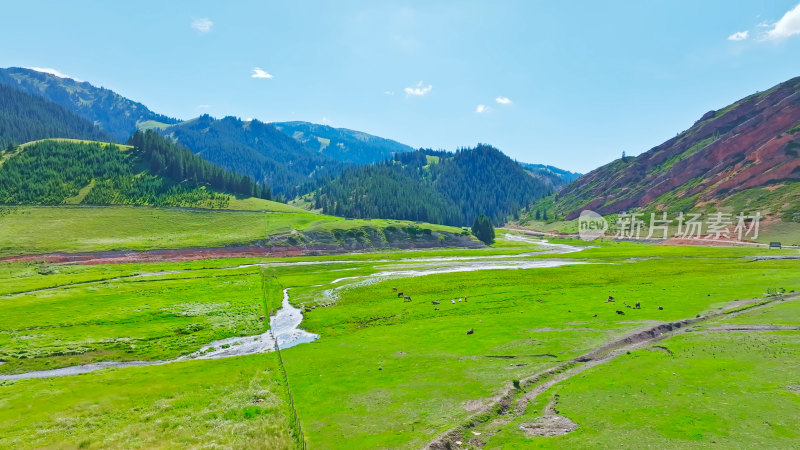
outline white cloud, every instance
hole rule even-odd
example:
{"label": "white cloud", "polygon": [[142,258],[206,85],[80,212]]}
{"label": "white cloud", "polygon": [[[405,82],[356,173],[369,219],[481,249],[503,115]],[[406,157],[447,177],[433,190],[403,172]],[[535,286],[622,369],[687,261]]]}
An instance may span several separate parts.
{"label": "white cloud", "polygon": [[213,22],[207,18],[199,18],[201,19],[196,19],[191,23],[191,27],[196,30],[202,33],[206,33],[210,32],[213,25]]}
{"label": "white cloud", "polygon": [[201,104],[196,107],[198,109],[206,109],[210,108],[211,105],[205,104]]}
{"label": "white cloud", "polygon": [[251,75],[252,78],[263,79],[272,79],[273,75],[269,73],[258,67],[255,67]]}
{"label": "white cloud", "polygon": [[481,104],[480,104],[476,106],[475,112],[480,114],[485,112],[489,111],[490,108],[485,105]]}
{"label": "white cloud", "polygon": [[52,68],[29,67],[27,69],[33,70],[39,72],[50,74],[60,78],[68,78],[72,79],[76,81],[82,81],[75,78],[65,74],[56,69]]}
{"label": "white cloud", "polygon": [[500,104],[507,105],[512,103],[512,101],[510,98],[506,97],[498,97],[495,99],[498,104]]}
{"label": "white cloud", "polygon": [[766,32],[766,37],[769,39],[778,40],[787,38],[794,35],[800,34],[800,4],[799,4],[788,12]]}
{"label": "white cloud", "polygon": [[323,116],[321,120],[321,124],[326,125],[330,125],[331,122],[330,121],[327,117]]}
{"label": "white cloud", "polygon": [[395,95],[393,91],[387,90],[388,91],[384,91],[384,95],[390,96],[394,96]]}
{"label": "white cloud", "polygon": [[746,40],[749,36],[749,31],[745,31],[737,32],[730,35],[727,39],[731,41],[741,41]]}
{"label": "white cloud", "polygon": [[408,87],[404,89],[405,93],[410,96],[423,96],[429,93],[432,89],[432,85],[424,86],[422,80],[414,87]]}

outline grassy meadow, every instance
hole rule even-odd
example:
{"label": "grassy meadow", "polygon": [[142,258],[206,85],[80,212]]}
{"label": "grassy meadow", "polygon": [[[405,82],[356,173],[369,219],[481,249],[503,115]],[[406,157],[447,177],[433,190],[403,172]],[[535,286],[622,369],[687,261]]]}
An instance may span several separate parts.
{"label": "grassy meadow", "polygon": [[[800,333],[796,331],[770,331],[746,332],[716,331],[715,327],[736,323],[755,325],[769,323],[766,316],[779,313],[781,318],[798,323],[796,302],[753,311],[729,320],[721,320],[625,355],[561,383],[528,407],[525,414],[502,427],[486,427],[483,441],[486,448],[608,448],[628,447],[634,441],[638,447],[705,448],[716,445],[725,448],[794,448],[800,437],[797,425],[800,406],[800,378],[796,369],[800,363]],[[574,432],[561,436],[529,438],[519,426],[542,416],[547,403],[555,403],[558,413],[576,422],[579,426]]]}
{"label": "grassy meadow", "polygon": [[[0,375],[104,361],[167,360],[190,354],[213,340],[262,333],[269,325],[260,317],[279,308],[283,288],[290,288],[290,302],[306,309],[301,328],[320,335],[321,339],[281,351],[306,444],[313,448],[418,448],[450,429],[469,421],[514,381],[565,363],[620,336],[656,324],[712,312],[735,300],[764,298],[768,291],[800,291],[798,260],[753,260],[757,254],[797,255],[797,251],[748,248],[680,247],[599,241],[579,253],[548,255],[546,246],[504,239],[501,232],[496,246],[479,249],[400,250],[300,258],[258,258],[82,266],[23,262],[0,264]],[[193,360],[152,366],[108,369],[68,377],[0,381],[0,446],[39,447],[206,446],[284,448],[299,445],[275,352],[215,360]],[[748,427],[763,419],[782,427],[786,442],[794,436],[786,425],[797,394],[786,391],[778,412],[769,412],[773,393],[757,383],[727,418],[715,419],[716,409],[687,407],[709,396],[722,396],[721,382],[736,374],[752,381],[773,370],[780,383],[794,386],[790,369],[797,331],[738,336],[704,331],[684,334],[659,343],[675,353],[639,349],[556,385],[503,427],[487,421],[471,445],[502,447],[618,445],[651,429],[647,442],[657,445],[734,442],[738,435],[730,420],[757,408]],[[558,410],[580,425],[575,432],[559,437],[527,438],[518,425],[537,416],[558,392]],[[754,316],[757,323],[798,324],[797,304],[788,302],[728,319],[735,324]],[[505,261],[537,261],[553,258],[570,264],[559,267],[465,271]],[[414,271],[446,270],[449,266],[463,271],[412,276]],[[44,395],[49,399],[46,410],[32,406]],[[683,429],[689,434],[681,441],[670,441]],[[750,434],[754,444],[770,434]],[[718,375],[704,380],[707,369]],[[411,298],[406,302],[392,288]],[[640,302],[641,309],[626,308]]]}

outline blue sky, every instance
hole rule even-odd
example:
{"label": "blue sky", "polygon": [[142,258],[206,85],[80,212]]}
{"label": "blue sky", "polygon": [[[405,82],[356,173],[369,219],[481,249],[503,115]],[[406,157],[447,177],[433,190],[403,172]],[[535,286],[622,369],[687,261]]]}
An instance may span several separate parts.
{"label": "blue sky", "polygon": [[603,2],[503,1],[237,1],[39,2],[5,2],[0,20],[0,66],[45,67],[114,90],[161,113],[187,120],[205,112],[217,117],[228,115],[271,121],[303,120],[364,131],[413,145],[451,150],[481,142],[492,144],[520,161],[545,163],[585,172],[626,154],[637,155],[689,127],[701,114],[800,74],[800,8],[795,1],[607,1]]}

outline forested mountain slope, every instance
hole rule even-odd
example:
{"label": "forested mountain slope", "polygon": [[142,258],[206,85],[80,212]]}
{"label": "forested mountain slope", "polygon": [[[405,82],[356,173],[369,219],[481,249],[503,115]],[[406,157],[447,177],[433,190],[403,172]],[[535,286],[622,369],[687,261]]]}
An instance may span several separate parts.
{"label": "forested mountain slope", "polygon": [[208,115],[204,115],[197,118],[168,127],[159,131],[166,136],[188,147],[208,161],[249,176],[264,186],[270,186],[274,193],[290,197],[306,192],[316,186],[316,180],[328,174],[339,173],[343,167],[342,163],[310,149],[278,130],[273,125],[254,120],[246,122],[232,116],[217,120]]}
{"label": "forested mountain slope", "polygon": [[411,147],[393,140],[383,138],[358,131],[342,128],[334,128],[329,126],[305,122],[278,122],[272,124],[279,130],[293,138],[307,147],[339,161],[363,164],[378,162],[391,158],[393,154],[414,151]]}
{"label": "forested mountain slope", "polygon": [[31,95],[6,85],[0,85],[0,148],[5,149],[9,146],[46,138],[69,138],[95,140],[113,140],[112,136],[82,117],[64,107],[37,96]]}
{"label": "forested mountain slope", "polygon": [[117,142],[125,142],[137,129],[137,125],[147,121],[169,124],[178,123],[177,119],[154,113],[142,104],[128,99],[108,89],[94,86],[87,82],[80,82],[70,78],[63,78],[50,74],[28,69],[12,67],[0,70],[0,84],[10,86],[33,95],[39,96],[65,107],[99,126],[113,135]]}
{"label": "forested mountain slope", "polygon": [[497,224],[504,223],[509,217],[513,217],[524,205],[553,192],[552,180],[534,176],[498,150],[487,145],[480,145],[475,148],[450,152],[426,150],[397,154],[389,161],[373,166],[367,166],[350,169],[315,192],[314,206],[326,212],[355,217],[381,217],[418,220],[455,225],[470,225],[472,220],[480,214],[486,214]]}

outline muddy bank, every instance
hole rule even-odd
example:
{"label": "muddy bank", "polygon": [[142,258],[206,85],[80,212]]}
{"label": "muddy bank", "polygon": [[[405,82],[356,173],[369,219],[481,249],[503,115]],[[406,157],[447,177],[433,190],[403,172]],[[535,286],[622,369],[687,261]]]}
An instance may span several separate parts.
{"label": "muddy bank", "polygon": [[269,241],[255,242],[249,245],[208,248],[159,249],[141,251],[119,250],[106,251],[66,253],[62,252],[1,257],[0,262],[18,262],[41,261],[52,263],[105,264],[187,261],[210,259],[261,257],[290,257],[335,255],[363,251],[387,249],[422,249],[456,247],[461,248],[483,248],[483,244],[475,240],[471,236],[440,232],[428,234],[423,233],[403,239],[401,235],[383,234],[384,238],[367,234],[367,239],[360,235],[352,239],[344,237],[340,240],[336,240],[336,235],[299,234],[291,234],[274,237]]}

